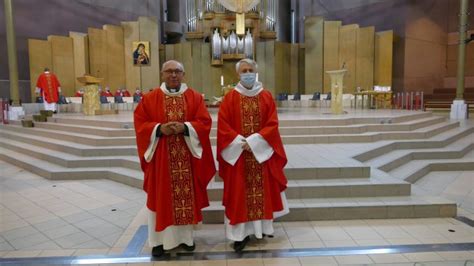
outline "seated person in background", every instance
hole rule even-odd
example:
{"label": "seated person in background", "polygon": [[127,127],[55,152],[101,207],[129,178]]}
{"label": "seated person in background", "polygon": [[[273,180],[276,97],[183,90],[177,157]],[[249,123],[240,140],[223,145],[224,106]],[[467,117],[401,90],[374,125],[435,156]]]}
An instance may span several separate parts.
{"label": "seated person in background", "polygon": [[75,95],[73,96],[76,97],[83,97],[84,91],[84,90],[82,87],[80,90],[76,91]]}
{"label": "seated person in background", "polygon": [[140,101],[143,96],[143,95],[140,89],[138,88],[137,88],[133,96],[133,99],[135,103],[141,102]]}
{"label": "seated person in background", "polygon": [[68,103],[65,96],[61,94],[59,95],[58,104],[68,104]]}
{"label": "seated person in background", "polygon": [[118,97],[117,96],[123,97],[123,95],[121,89],[117,89],[114,95],[114,97]]}
{"label": "seated person in background", "polygon": [[109,103],[108,98],[107,100],[107,96],[103,95],[100,95],[100,102],[101,104],[105,104]]}
{"label": "seated person in background", "polygon": [[105,91],[103,92],[102,92],[101,96],[109,97],[113,97],[114,96],[111,92],[109,87],[107,86]]}
{"label": "seated person in background", "polygon": [[131,96],[130,92],[126,89],[124,89],[126,88],[122,89],[122,96],[125,97],[131,97]]}

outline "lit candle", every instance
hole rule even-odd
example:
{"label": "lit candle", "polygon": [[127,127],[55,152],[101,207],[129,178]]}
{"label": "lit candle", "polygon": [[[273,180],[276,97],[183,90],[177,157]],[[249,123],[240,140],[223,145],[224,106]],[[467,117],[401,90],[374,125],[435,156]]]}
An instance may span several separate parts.
{"label": "lit candle", "polygon": [[224,78],[222,74],[221,77],[221,86],[224,86]]}
{"label": "lit candle", "polygon": [[256,73],[256,80],[258,83],[259,79],[259,75],[260,74]]}

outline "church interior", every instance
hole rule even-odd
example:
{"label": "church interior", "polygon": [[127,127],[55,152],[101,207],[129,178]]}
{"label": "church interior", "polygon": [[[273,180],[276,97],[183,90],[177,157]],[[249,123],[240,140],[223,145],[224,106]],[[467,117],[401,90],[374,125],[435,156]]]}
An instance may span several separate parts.
{"label": "church interior", "polygon": [[[474,265],[474,47],[474,1],[463,0],[76,0],[4,0],[0,7],[0,56],[0,210],[0,265],[296,265]],[[184,65],[184,82],[202,95],[212,121],[209,138],[216,164],[219,107],[225,96],[240,83],[235,64],[242,59],[253,59],[258,65],[257,79],[272,95],[278,111],[279,130],[288,161],[284,169],[288,184],[285,192],[290,212],[274,221],[274,234],[260,239],[251,239],[243,252],[235,252],[226,236],[225,215],[223,204],[224,183],[217,172],[207,187],[210,206],[202,210],[203,220],[194,233],[195,250],[191,252],[179,247],[158,258],[152,256],[148,241],[147,198],[134,127],[134,112],[144,95],[161,90],[163,62],[177,60]],[[40,92],[42,76],[46,74],[56,76],[60,84],[54,103],[49,103],[47,92]]]}

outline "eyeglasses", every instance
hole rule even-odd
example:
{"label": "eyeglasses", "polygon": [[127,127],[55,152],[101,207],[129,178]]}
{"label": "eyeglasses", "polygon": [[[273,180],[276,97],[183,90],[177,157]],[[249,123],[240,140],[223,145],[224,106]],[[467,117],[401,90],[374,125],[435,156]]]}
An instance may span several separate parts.
{"label": "eyeglasses", "polygon": [[167,69],[169,70],[164,70],[163,72],[169,75],[176,74],[174,75],[179,75],[183,73],[183,71],[179,69]]}

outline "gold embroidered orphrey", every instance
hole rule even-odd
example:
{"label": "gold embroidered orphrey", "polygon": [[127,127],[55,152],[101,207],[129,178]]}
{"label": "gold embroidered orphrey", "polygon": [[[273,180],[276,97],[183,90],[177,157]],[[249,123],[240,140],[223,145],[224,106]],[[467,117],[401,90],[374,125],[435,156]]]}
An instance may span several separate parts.
{"label": "gold embroidered orphrey", "polygon": [[[172,135],[167,138],[167,142],[169,154],[169,162],[168,162],[171,179],[171,191],[173,199],[172,202],[173,206],[172,206],[174,221],[174,225],[181,225],[192,224],[194,219],[194,212],[195,204],[191,160],[190,153],[184,139],[183,135]],[[164,103],[167,121],[184,122],[185,120],[186,106],[183,95],[175,96],[171,96],[165,95]]]}
{"label": "gold embroidered orphrey", "polygon": [[[247,151],[243,151],[243,156],[245,164],[245,182],[247,214],[249,221],[256,220],[260,220],[264,218],[264,184],[262,172],[262,166],[256,160],[253,154]],[[245,138],[259,131],[261,127],[260,120],[259,100],[259,96],[249,97],[241,95],[240,94],[241,104],[242,133]]]}

